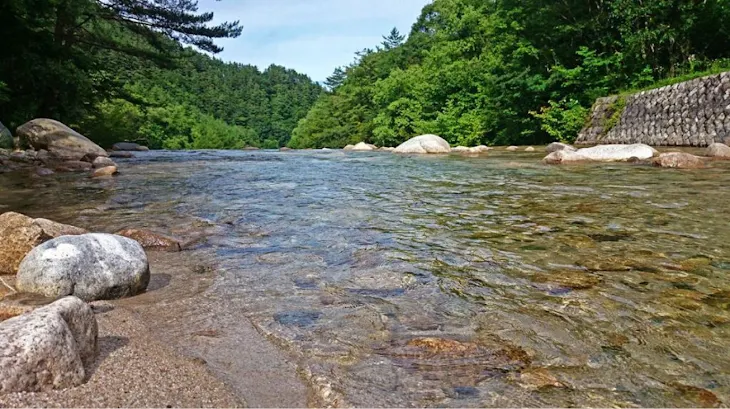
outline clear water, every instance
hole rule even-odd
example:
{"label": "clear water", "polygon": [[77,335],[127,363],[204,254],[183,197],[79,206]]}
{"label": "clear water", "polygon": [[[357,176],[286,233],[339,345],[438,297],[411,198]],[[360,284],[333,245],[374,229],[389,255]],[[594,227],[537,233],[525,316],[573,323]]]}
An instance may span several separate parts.
{"label": "clear water", "polygon": [[43,178],[21,175],[0,175],[0,211],[14,210],[108,232],[130,226],[151,228],[187,240],[193,251],[213,251],[223,271],[200,306],[237,315],[220,318],[220,325],[235,325],[236,319],[247,319],[298,362],[301,374],[310,381],[319,405],[472,407],[477,406],[716,406],[730,401],[730,227],[730,163],[716,162],[709,169],[682,171],[621,164],[544,167],[541,153],[492,152],[487,156],[404,157],[386,153],[344,153],[340,151],[252,152],[144,152],[122,164],[120,177],[105,181],[70,175]]}

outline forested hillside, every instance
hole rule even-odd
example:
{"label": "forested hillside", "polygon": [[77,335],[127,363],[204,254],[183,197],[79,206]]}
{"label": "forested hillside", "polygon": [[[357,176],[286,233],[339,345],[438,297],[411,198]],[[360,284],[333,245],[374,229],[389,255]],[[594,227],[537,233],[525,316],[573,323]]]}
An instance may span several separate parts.
{"label": "forested hillside", "polygon": [[424,8],[406,40],[395,30],[378,47],[358,52],[354,64],[336,70],[328,81],[329,91],[320,98],[304,120],[300,121],[289,145],[293,147],[340,147],[348,143],[367,141],[381,146],[396,145],[412,136],[425,133],[437,133],[453,144],[533,144],[556,140],[571,141],[584,123],[588,109],[597,97],[636,88],[649,87],[667,79],[730,68],[730,2],[723,0],[688,1],[678,0],[436,0]]}
{"label": "forested hillside", "polygon": [[272,66],[261,72],[256,67],[222,62],[195,50],[215,53],[221,50],[214,42],[215,38],[235,37],[241,34],[241,27],[235,22],[211,26],[212,14],[198,11],[196,0],[3,0],[0,5],[0,121],[13,128],[35,117],[51,117],[73,126],[104,147],[120,140],[138,141],[154,148],[238,148],[246,146],[275,147],[287,144],[292,130],[317,99],[323,89],[306,76],[278,66]]}

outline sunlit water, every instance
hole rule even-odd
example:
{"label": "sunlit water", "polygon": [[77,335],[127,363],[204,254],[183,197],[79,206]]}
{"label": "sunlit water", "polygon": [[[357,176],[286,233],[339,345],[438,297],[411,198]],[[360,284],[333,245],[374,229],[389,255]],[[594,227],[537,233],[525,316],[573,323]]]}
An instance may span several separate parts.
{"label": "sunlit water", "polygon": [[0,175],[0,211],[14,210],[104,231],[143,226],[191,241],[191,251],[214,251],[223,272],[210,291],[217,308],[250,320],[290,355],[320,393],[328,387],[333,391],[320,404],[373,406],[711,406],[730,402],[730,250],[730,163],[715,162],[708,170],[679,171],[624,164],[549,167],[540,163],[543,154],[492,152],[487,156],[403,157],[387,153],[299,152],[204,152],[146,152],[122,163],[121,176],[105,181],[65,175],[43,178],[20,175]]}

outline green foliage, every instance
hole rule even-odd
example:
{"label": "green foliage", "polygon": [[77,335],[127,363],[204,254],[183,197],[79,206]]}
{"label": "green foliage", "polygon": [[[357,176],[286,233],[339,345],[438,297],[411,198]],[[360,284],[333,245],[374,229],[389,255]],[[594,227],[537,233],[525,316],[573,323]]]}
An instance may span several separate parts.
{"label": "green foliage", "polygon": [[730,57],[730,8],[725,0],[714,0],[685,2],[673,0],[570,0],[555,2],[540,0],[435,0],[424,8],[405,42],[396,46],[396,33],[390,34],[380,48],[359,52],[353,64],[334,73],[330,93],[324,95],[294,132],[297,147],[320,146],[323,140],[332,147],[359,141],[373,142],[379,145],[395,145],[419,133],[436,132],[453,144],[538,144],[558,139],[568,141],[576,136],[596,98],[630,89],[661,85],[667,78],[690,75],[727,64],[718,63]]}
{"label": "green foliage", "polygon": [[616,99],[611,105],[608,109],[611,113],[610,117],[606,121],[603,127],[604,131],[604,135],[606,134],[616,126],[617,126],[623,113],[625,110],[627,103],[626,97],[623,95],[618,95]]}
{"label": "green foliage", "polygon": [[558,102],[549,101],[549,106],[541,108],[540,112],[533,112],[532,115],[541,120],[541,129],[556,141],[571,144],[574,142],[578,134],[584,126],[590,113],[590,109],[584,107],[576,100],[566,100],[564,99]]}

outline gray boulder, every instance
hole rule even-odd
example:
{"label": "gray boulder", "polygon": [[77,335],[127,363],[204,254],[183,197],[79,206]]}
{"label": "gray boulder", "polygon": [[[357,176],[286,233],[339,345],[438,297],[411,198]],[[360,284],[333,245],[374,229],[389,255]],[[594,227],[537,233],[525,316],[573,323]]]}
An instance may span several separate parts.
{"label": "gray boulder", "polygon": [[706,151],[705,155],[709,157],[717,158],[722,159],[730,159],[730,146],[720,143],[714,143],[709,145]]}
{"label": "gray boulder", "polygon": [[66,297],[46,306],[16,317],[0,322],[0,393],[23,392],[34,392],[68,388],[80,385],[85,381],[87,372],[98,355],[97,343],[98,329],[94,313],[88,305],[76,297]]}
{"label": "gray boulder", "polygon": [[574,151],[577,149],[570,145],[559,142],[554,142],[549,144],[546,148],[546,152],[550,153],[563,150]]}
{"label": "gray boulder", "polygon": [[140,145],[136,143],[126,142],[115,143],[112,147],[112,151],[149,151],[148,147]]}
{"label": "gray boulder", "polygon": [[65,161],[79,161],[81,160],[92,161],[99,156],[108,156],[107,152],[92,141],[60,122],[51,119],[40,118],[29,121],[17,128],[17,133],[20,142],[21,148],[32,148],[36,150],[46,149],[51,155],[60,160]]}
{"label": "gray boulder", "polygon": [[12,150],[15,146],[14,140],[12,135],[8,128],[6,128],[0,121],[0,149],[8,149]]}
{"label": "gray boulder", "polygon": [[702,157],[697,156],[684,152],[668,152],[660,155],[656,158],[654,158],[652,162],[654,166],[666,168],[691,169],[696,169],[706,167]]}
{"label": "gray boulder", "polygon": [[450,153],[451,149],[447,141],[436,135],[429,134],[427,135],[421,135],[410,139],[400,145],[393,151],[394,153],[409,154],[435,154]]}
{"label": "gray boulder", "polygon": [[76,236],[63,236],[46,242],[30,251],[20,264],[17,275],[16,284],[19,291],[39,294],[49,297],[59,297],[69,295],[74,295],[86,301],[121,298],[138,294],[144,291],[149,283],[150,275],[147,257],[141,245],[132,239],[115,235],[93,233]]}

